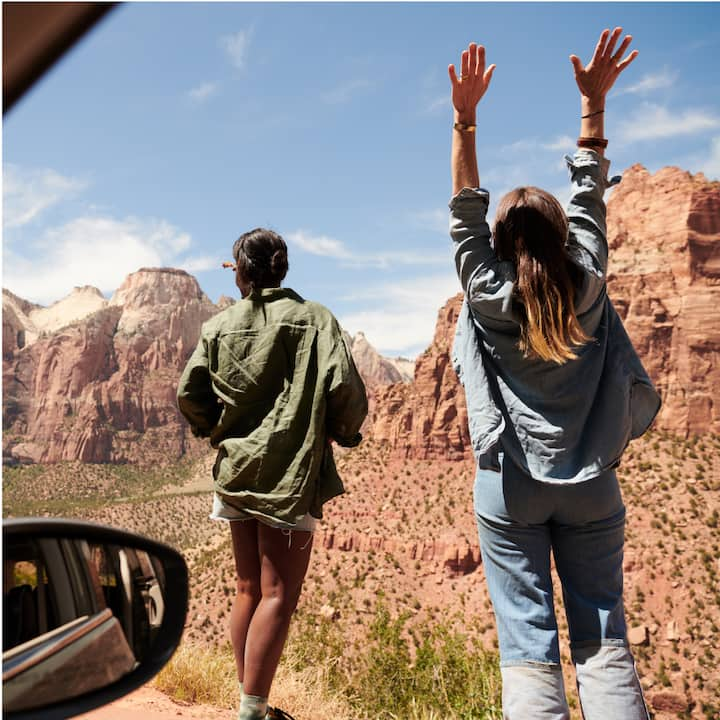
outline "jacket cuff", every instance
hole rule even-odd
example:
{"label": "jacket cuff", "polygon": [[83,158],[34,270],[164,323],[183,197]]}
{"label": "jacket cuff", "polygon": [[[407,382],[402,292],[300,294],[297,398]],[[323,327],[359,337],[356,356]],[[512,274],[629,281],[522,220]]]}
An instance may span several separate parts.
{"label": "jacket cuff", "polygon": [[353,436],[349,438],[343,438],[335,436],[333,438],[338,445],[342,447],[350,448],[358,446],[362,440],[362,434],[359,432]]}
{"label": "jacket cuff", "polygon": [[474,211],[482,210],[486,213],[489,206],[489,193],[486,189],[464,187],[455,195],[451,199],[449,203],[449,209],[454,210],[458,204],[472,203]]}
{"label": "jacket cuff", "polygon": [[598,180],[604,190],[621,182],[621,175],[616,175],[608,178],[608,174],[610,166],[610,161],[605,157],[600,155],[593,150],[584,148],[579,148],[573,156],[569,155],[565,155],[565,159],[568,169],[572,172],[580,168],[587,167],[598,167]]}

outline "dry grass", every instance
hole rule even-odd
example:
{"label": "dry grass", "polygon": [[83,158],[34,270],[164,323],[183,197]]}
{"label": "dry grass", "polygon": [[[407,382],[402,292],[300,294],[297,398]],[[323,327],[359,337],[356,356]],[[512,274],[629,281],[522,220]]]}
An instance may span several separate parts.
{"label": "dry grass", "polygon": [[169,662],[153,680],[153,686],[176,700],[198,704],[207,704],[229,708],[237,706],[238,698],[238,686],[232,652],[229,648],[223,649],[211,645],[203,646],[192,644],[182,644]]}
{"label": "dry grass", "polygon": [[[153,685],[159,690],[176,700],[196,704],[204,704],[231,709],[236,708],[240,699],[232,652],[229,647],[222,648],[186,643],[181,646],[171,660],[153,681]],[[299,672],[291,670],[286,662],[279,669],[272,688],[271,704],[282,708],[293,714],[315,720],[357,720],[357,716],[342,699],[328,692],[327,669],[318,666],[307,668]]]}

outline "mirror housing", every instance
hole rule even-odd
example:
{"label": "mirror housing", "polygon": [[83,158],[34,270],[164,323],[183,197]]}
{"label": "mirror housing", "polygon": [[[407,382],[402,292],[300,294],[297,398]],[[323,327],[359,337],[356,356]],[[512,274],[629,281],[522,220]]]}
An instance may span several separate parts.
{"label": "mirror housing", "polygon": [[64,719],[89,711],[125,695],[146,683],[168,662],[182,637],[188,605],[188,570],[182,555],[171,547],[136,534],[88,522],[53,519],[22,518],[3,520],[4,601],[3,606],[3,716],[11,720],[29,720],[40,715],[46,720]]}

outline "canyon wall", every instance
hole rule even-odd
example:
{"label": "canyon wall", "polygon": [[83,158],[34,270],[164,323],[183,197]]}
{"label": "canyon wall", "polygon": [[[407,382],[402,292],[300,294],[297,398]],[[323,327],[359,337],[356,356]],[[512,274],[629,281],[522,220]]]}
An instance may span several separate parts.
{"label": "canyon wall", "polygon": [[194,277],[178,269],[143,269],[129,276],[108,302],[95,288],[76,288],[68,297],[47,308],[32,306],[5,292],[3,298],[3,452],[4,462],[52,462],[71,459],[92,462],[164,461],[176,459],[186,451],[190,435],[176,407],[175,390],[181,369],[195,346],[202,323],[219,309],[204,295]]}

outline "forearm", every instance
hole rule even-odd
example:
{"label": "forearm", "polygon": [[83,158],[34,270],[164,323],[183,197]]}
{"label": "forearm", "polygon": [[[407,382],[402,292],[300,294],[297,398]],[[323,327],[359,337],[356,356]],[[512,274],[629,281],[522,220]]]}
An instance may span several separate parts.
{"label": "forearm", "polygon": [[[475,130],[460,130],[453,128],[452,133],[451,169],[453,189],[452,194],[456,195],[463,187],[479,188],[479,177],[476,151]],[[475,113],[459,113],[455,110],[454,123],[475,126]]]}
{"label": "forearm", "polygon": [[607,179],[608,161],[600,156],[597,151],[583,150],[575,154],[574,158],[568,158],[568,168],[570,172],[571,194],[566,210],[569,224],[568,249],[573,257],[580,258],[579,264],[596,277],[604,279],[607,267],[608,249],[606,235],[606,208],[603,198],[604,193],[609,184]]}
{"label": "forearm", "polygon": [[[581,99],[581,119],[580,136],[586,138],[604,138],[605,98],[604,96],[589,97],[582,94]],[[604,156],[604,149],[600,147],[593,147],[599,156]]]}
{"label": "forearm", "polygon": [[202,337],[187,364],[180,379],[177,392],[178,409],[192,427],[194,433],[203,436],[208,436],[218,420],[222,410],[217,397],[213,391],[206,348]]}

